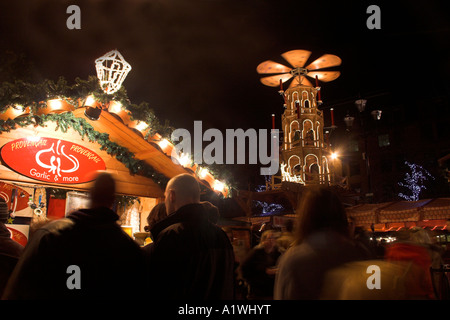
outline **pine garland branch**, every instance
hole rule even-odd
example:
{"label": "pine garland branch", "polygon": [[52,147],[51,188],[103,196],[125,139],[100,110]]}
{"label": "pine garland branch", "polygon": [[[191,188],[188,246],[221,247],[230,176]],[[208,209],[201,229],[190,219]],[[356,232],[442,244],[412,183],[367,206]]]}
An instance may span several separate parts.
{"label": "pine garland branch", "polygon": [[10,106],[17,106],[23,108],[30,108],[32,114],[37,114],[40,108],[46,107],[46,101],[54,99],[61,99],[76,107],[85,103],[88,96],[93,96],[95,100],[99,102],[103,105],[107,105],[113,101],[120,102],[125,109],[129,111],[132,120],[139,120],[145,122],[150,129],[148,135],[152,135],[158,133],[165,137],[169,137],[173,129],[169,124],[167,120],[162,124],[153,111],[146,102],[135,104],[131,103],[124,86],[117,92],[111,95],[104,92],[101,88],[97,77],[93,76],[89,76],[87,80],[76,78],[74,84],[70,86],[62,76],[56,81],[46,80],[37,84],[32,84],[21,80],[17,80],[13,83],[9,82],[3,82],[0,86],[0,113],[5,112]]}

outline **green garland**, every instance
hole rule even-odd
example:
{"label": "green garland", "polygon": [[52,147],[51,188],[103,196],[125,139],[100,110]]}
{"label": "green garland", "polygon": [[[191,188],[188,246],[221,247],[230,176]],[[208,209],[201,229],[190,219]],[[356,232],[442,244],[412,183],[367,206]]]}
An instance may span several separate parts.
{"label": "green garland", "polygon": [[30,115],[14,119],[0,120],[0,133],[17,129],[17,127],[25,127],[31,125],[45,127],[46,122],[51,121],[56,123],[56,129],[66,133],[69,128],[72,128],[79,133],[83,140],[86,136],[90,142],[97,142],[101,147],[100,149],[105,151],[110,155],[125,165],[129,170],[132,175],[137,174],[151,179],[163,189],[169,180],[166,176],[158,172],[150,165],[144,161],[136,159],[133,153],[126,148],[121,146],[116,143],[109,140],[109,134],[96,131],[85,119],[76,117],[70,112],[60,114],[36,115]]}
{"label": "green garland", "polygon": [[140,202],[139,198],[134,196],[119,195],[117,196],[116,197],[116,202],[117,206],[126,207],[131,207],[136,201],[140,203]]}

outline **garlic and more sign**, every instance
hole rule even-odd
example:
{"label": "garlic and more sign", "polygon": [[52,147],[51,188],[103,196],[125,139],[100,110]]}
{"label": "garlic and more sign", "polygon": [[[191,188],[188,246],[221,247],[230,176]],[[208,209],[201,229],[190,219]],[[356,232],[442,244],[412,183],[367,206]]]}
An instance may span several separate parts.
{"label": "garlic and more sign", "polygon": [[95,173],[100,170],[105,170],[105,163],[101,157],[93,151],[72,142],[59,139],[42,137],[32,137],[28,138],[23,138],[12,141],[4,145],[1,150],[1,156],[5,164],[13,170],[27,177],[41,181],[52,183],[65,184],[77,184],[92,181],[95,177]]}

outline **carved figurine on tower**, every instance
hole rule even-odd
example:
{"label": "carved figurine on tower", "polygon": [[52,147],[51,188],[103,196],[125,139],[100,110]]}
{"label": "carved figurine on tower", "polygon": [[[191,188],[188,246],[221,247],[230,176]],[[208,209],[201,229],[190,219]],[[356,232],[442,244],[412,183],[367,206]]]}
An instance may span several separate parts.
{"label": "carved figurine on tower", "polygon": [[[317,108],[322,104],[318,81],[329,82],[339,77],[340,71],[323,71],[322,69],[341,65],[341,59],[334,55],[326,54],[304,67],[311,54],[308,50],[292,50],[281,55],[293,68],[288,67],[270,60],[260,63],[257,68],[258,74],[275,74],[261,78],[261,82],[267,86],[280,87],[279,93],[283,96],[285,110],[282,116],[281,127],[283,134],[283,140],[281,144],[280,165],[280,173],[279,180],[300,183],[304,185],[319,184],[331,184],[332,180],[329,163],[330,150],[328,144],[324,142],[324,121],[323,112]],[[293,80],[288,89],[283,90],[283,84],[292,78]],[[272,177],[272,188],[277,188],[276,177]],[[314,87],[306,77],[314,79],[316,84]]]}

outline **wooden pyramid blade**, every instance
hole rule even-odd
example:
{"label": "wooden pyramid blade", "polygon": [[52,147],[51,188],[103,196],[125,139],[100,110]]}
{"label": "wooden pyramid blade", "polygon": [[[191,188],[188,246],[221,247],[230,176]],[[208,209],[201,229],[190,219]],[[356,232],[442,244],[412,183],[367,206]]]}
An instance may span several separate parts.
{"label": "wooden pyramid blade", "polygon": [[338,56],[329,54],[325,54],[319,58],[314,61],[305,68],[309,70],[314,70],[331,67],[338,66],[342,63],[342,61]]}
{"label": "wooden pyramid blade", "polygon": [[336,79],[340,76],[340,72],[338,71],[317,71],[313,72],[308,72],[307,76],[312,78],[315,79],[317,75],[318,80],[325,82],[327,82],[332,81]]}
{"label": "wooden pyramid blade", "polygon": [[303,67],[309,58],[311,54],[311,52],[306,50],[292,50],[287,52],[286,52],[281,55],[285,60],[289,62],[292,66],[296,68],[299,67]]}
{"label": "wooden pyramid blade", "polygon": [[257,72],[260,74],[268,74],[283,73],[291,71],[291,68],[288,67],[276,62],[269,60],[268,60],[261,63],[257,66]]}
{"label": "wooden pyramid blade", "polygon": [[280,78],[283,83],[289,80],[292,76],[290,73],[285,73],[287,74],[282,74],[265,77],[260,79],[260,80],[263,84],[268,86],[275,87],[280,85]]}

